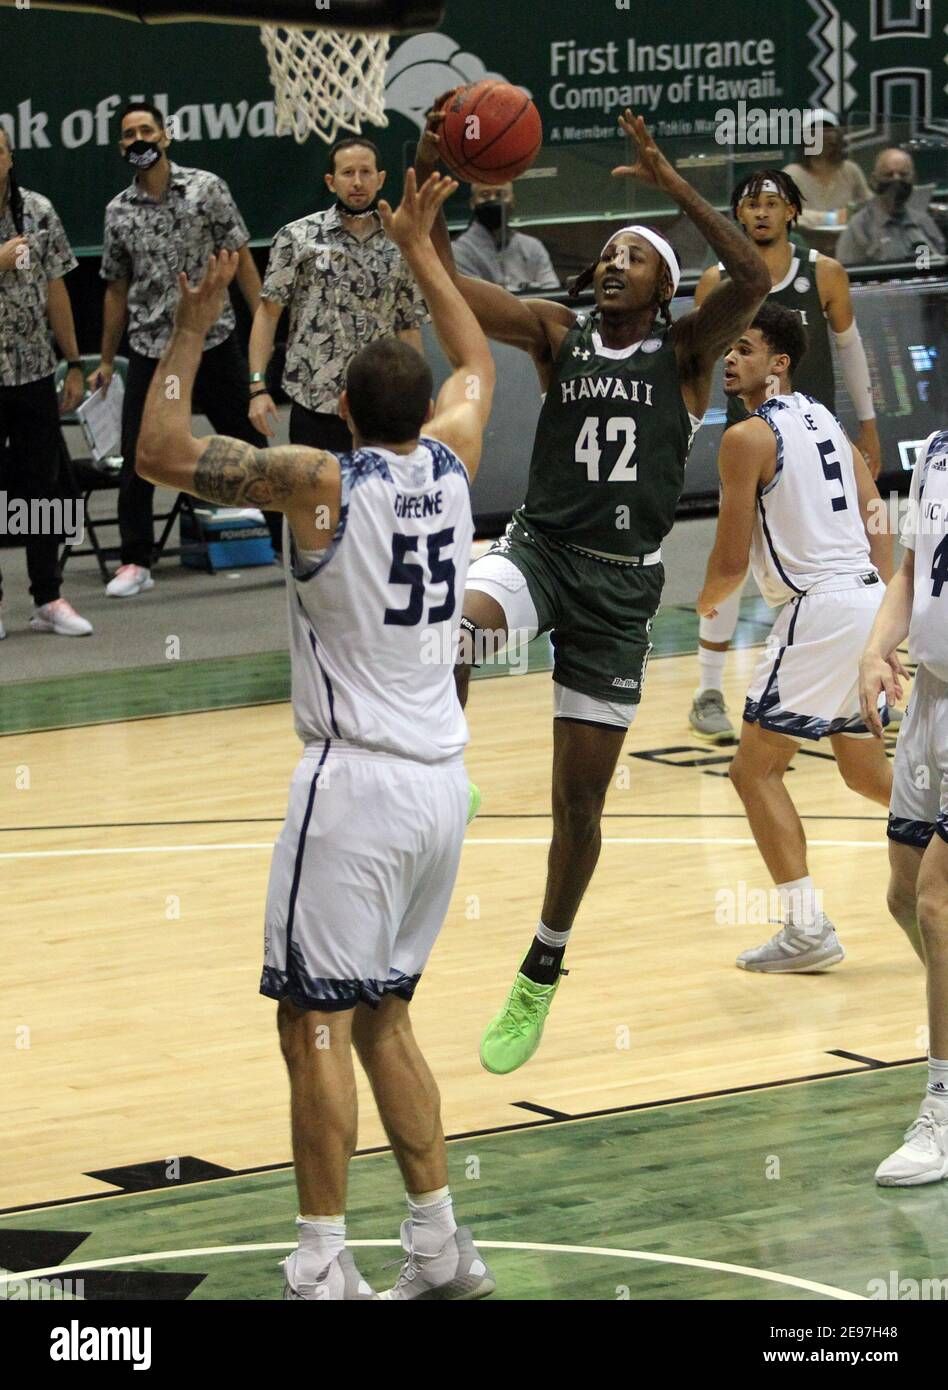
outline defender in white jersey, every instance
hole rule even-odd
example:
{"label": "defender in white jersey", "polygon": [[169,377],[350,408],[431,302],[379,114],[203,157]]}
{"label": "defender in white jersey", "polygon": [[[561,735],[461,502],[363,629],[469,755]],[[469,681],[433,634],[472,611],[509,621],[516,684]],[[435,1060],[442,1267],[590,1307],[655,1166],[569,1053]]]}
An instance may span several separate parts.
{"label": "defender in white jersey", "polygon": [[[468,730],[453,684],[463,589],[473,531],[468,482],[477,470],[494,387],[494,365],[487,341],[434,251],[429,232],[437,211],[458,184],[435,175],[419,193],[410,170],[398,212],[382,202],[378,214],[416,276],[453,373],[431,406],[432,372],[416,350],[395,338],[374,341],[351,361],[339,409],[351,426],[356,448],[341,456],[304,447],[256,449],[238,440],[191,437],[190,397],[206,330],[215,322],[238,259],[229,252],[211,260],[203,283],[192,291],[184,279],[175,330],[146,406],[136,466],[147,478],[210,500],[282,509],[285,515],[293,711],[304,754],[293,777],[286,821],[274,850],[267,904],[263,993],[279,1001],[278,1028],[290,1079],[293,1146],[300,1206],[298,1247],[285,1263],[285,1297],[296,1299],[376,1298],[345,1249],[346,1170],[358,1135],[353,1045],[370,1082],[405,1181],[410,1214],[401,1231],[408,1259],[388,1298],[473,1299],[491,1293],[495,1284],[467,1229],[457,1229],[449,1190],[438,1090],[412,1033],[407,1007],[449,906],[464,836],[469,786],[462,758]],[[166,401],[164,383],[175,376],[181,395]]]}
{"label": "defender in white jersey", "polygon": [[841,774],[849,787],[879,804],[888,805],[892,775],[882,746],[872,738],[859,709],[858,662],[891,571],[891,539],[869,526],[873,500],[880,497],[862,456],[850,443],[835,417],[814,399],[792,390],[792,373],[806,349],[806,331],[793,311],[768,301],[725,359],[725,393],[740,396],[753,415],[724,433],[719,458],[722,493],[716,538],[697,610],[712,617],[718,604],[743,582],[749,556],[755,579],[768,604],[781,609],[748,691],[739,748],[729,772],[743,803],[756,841],[779,894],[781,927],[771,940],[738,956],[737,965],[748,970],[771,973],[822,970],[842,960],[845,954],[808,872],[804,829],[783,780],[800,742],[829,738]]}
{"label": "defender in white jersey", "polygon": [[902,535],[904,558],[886,593],[860,665],[860,693],[864,715],[877,737],[883,732],[874,710],[881,691],[890,700],[901,697],[905,670],[897,654],[907,634],[910,656],[917,664],[915,680],[897,744],[888,828],[890,871],[888,905],[927,970],[929,1025],[929,1068],[926,1095],[901,1147],[879,1166],[875,1180],[882,1185],[922,1185],[948,1178],[948,429],[932,434],[918,450]]}

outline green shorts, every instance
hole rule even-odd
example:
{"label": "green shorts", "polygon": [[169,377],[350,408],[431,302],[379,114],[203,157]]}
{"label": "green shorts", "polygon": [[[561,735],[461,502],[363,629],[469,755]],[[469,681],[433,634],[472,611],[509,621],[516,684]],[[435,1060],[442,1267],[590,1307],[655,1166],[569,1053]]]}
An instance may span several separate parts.
{"label": "green shorts", "polygon": [[599,560],[527,530],[514,518],[501,539],[469,569],[467,587],[489,593],[504,610],[511,639],[517,634],[526,641],[549,630],[554,653],[553,679],[562,686],[597,700],[631,706],[640,702],[650,646],[650,627],[659,605],[664,582],[664,566],[660,563],[638,566]]}

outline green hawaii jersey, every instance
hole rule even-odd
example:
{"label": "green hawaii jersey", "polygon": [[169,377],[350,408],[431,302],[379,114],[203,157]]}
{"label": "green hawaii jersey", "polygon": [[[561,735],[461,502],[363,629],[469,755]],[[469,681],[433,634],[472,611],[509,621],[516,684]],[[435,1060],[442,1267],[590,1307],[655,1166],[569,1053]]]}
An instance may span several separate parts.
{"label": "green hawaii jersey", "polygon": [[[811,396],[835,414],[835,382],[828,326],[816,282],[816,250],[805,252],[794,246],[794,258],[787,276],[768,296],[768,301],[797,311],[801,316],[809,338],[808,349],[793,376],[793,389]],[[727,409],[727,421],[729,425],[747,418],[749,414],[739,398],[729,398]]]}
{"label": "green hawaii jersey", "polygon": [[525,527],[556,541],[619,558],[633,558],[656,551],[672,527],[683,484],[685,466],[695,427],[682,398],[677,359],[666,332],[657,328],[633,350],[620,353],[602,348],[598,331],[599,316],[578,315],[576,325],[564,338],[538,423],[525,503],[515,516]]}

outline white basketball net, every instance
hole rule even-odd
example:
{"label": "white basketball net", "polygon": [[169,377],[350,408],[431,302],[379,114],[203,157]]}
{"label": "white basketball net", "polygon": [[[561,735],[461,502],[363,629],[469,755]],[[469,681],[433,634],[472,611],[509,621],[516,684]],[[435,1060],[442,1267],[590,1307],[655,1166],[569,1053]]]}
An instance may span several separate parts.
{"label": "white basketball net", "polygon": [[312,132],[328,143],[334,142],[341,127],[361,134],[362,120],[380,126],[388,126],[384,108],[384,83],[390,34],[309,30],[266,25],[261,27],[261,40],[267,52],[271,81],[275,91],[276,134],[292,133],[297,142],[304,142]]}

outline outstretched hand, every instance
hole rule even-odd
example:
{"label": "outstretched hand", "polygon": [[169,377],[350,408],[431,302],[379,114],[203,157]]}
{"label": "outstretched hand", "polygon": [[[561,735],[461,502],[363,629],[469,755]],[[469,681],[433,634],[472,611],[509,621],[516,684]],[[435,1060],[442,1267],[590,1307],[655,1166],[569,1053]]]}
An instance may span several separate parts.
{"label": "outstretched hand", "polygon": [[410,167],[406,173],[402,200],[396,211],[385,201],[379,201],[378,210],[386,234],[403,251],[418,247],[429,240],[431,231],[438,213],[445,202],[459,187],[458,182],[435,172],[418,188],[415,170]]}
{"label": "outstretched hand", "polygon": [[224,250],[210,257],[203,278],[195,287],[191,286],[185,273],[181,272],[178,277],[180,294],[175,316],[176,327],[206,334],[219,318],[224,308],[228,288],[237,271],[239,260],[238,252]]}
{"label": "outstretched hand", "polygon": [[612,175],[618,177],[634,177],[645,183],[655,187],[662,187],[667,175],[674,172],[672,166],[659,149],[642,116],[636,115],[628,107],[618,121],[623,132],[635,141],[637,146],[637,159],[633,165],[619,166],[612,170]]}
{"label": "outstretched hand", "polygon": [[419,140],[417,162],[434,168],[441,157],[440,138],[440,129],[444,121],[448,103],[461,88],[455,87],[435,98],[431,108],[426,113],[426,123]]}

